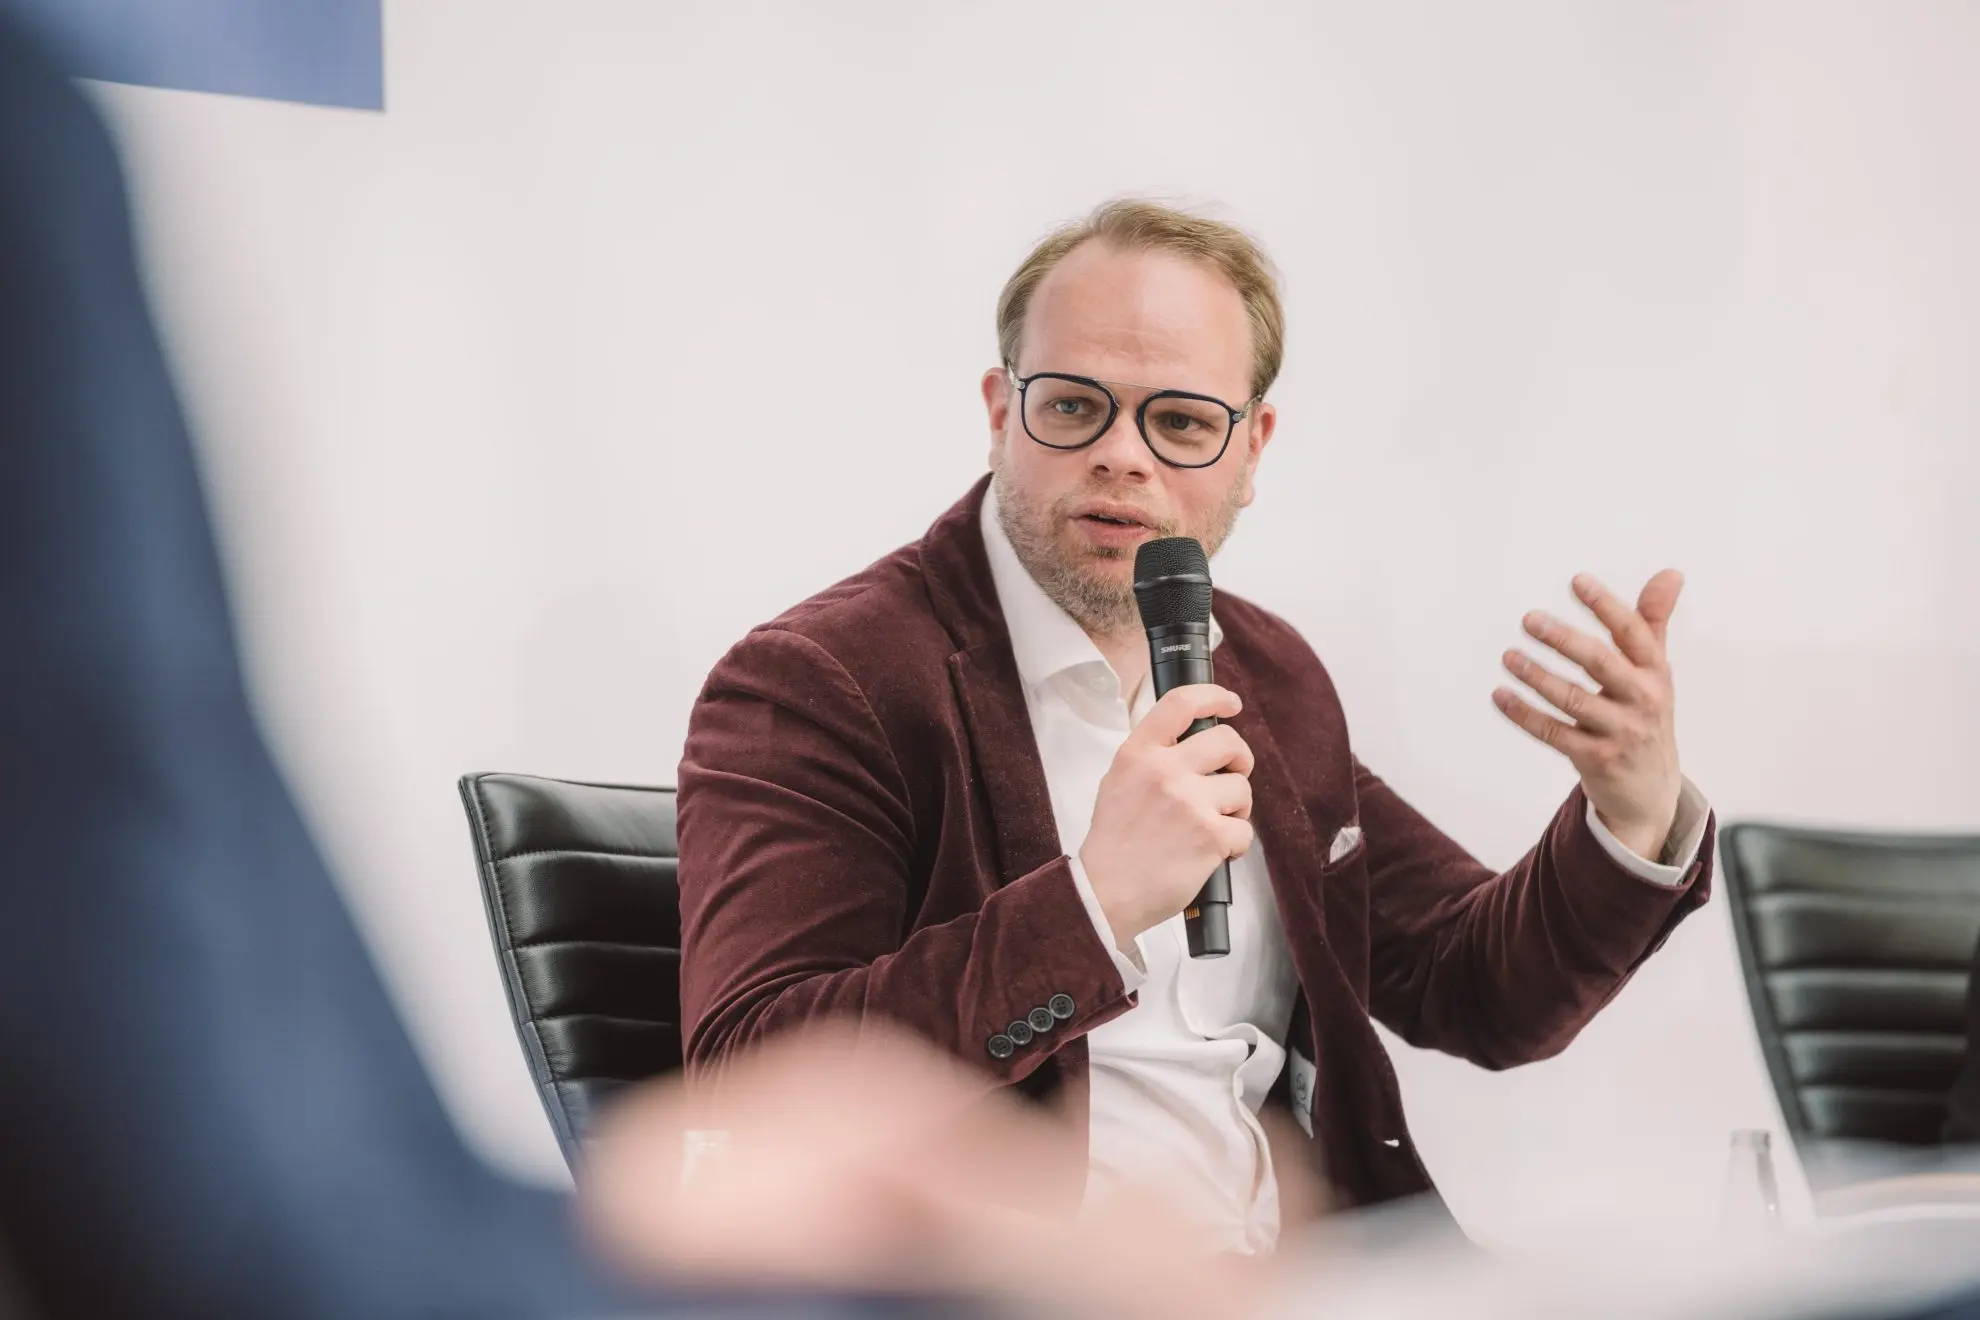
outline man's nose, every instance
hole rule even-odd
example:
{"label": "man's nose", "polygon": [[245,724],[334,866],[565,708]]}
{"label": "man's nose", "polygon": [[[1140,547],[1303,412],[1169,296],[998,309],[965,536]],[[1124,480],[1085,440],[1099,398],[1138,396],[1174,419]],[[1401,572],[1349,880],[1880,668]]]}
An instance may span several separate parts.
{"label": "man's nose", "polygon": [[1124,407],[1119,410],[1106,430],[1087,450],[1089,466],[1094,470],[1116,477],[1135,477],[1144,479],[1152,474],[1153,456],[1141,437],[1133,411]]}

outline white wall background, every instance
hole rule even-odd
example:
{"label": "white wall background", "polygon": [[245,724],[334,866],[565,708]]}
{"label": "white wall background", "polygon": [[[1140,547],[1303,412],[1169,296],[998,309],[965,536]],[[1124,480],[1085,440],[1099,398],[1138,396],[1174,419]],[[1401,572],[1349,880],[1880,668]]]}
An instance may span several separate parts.
{"label": "white wall background", "polygon": [[[1523,609],[1567,606],[1566,578],[1585,567],[1631,587],[1668,562],[1691,577],[1675,628],[1685,766],[1723,813],[1900,827],[1980,829],[1980,537],[1973,532],[1980,335],[1980,9],[1968,3],[1036,3],[651,4],[648,0],[390,0],[385,115],[129,88],[99,89],[132,150],[155,283],[207,454],[257,689],[272,732],[457,1114],[491,1155],[535,1177],[562,1173],[503,1009],[452,781],[472,769],[670,783],[700,676],[745,628],[913,536],[980,472],[986,443],[974,380],[992,360],[991,307],[1004,274],[1045,228],[1125,190],[1214,203],[1262,236],[1284,269],[1292,325],[1280,439],[1218,577],[1301,625],[1338,677],[1363,756],[1488,861],[1513,861],[1569,786],[1566,768],[1502,723],[1486,698]],[[1670,1190],[1657,1213],[1711,1212],[1729,1127],[1778,1123],[1748,1024],[1723,905],[1697,916],[1562,1060],[1499,1076],[1429,1056],[1400,1060],[1416,1128],[1453,1205],[1477,1233],[1522,1242],[1589,1210],[1643,1215],[1633,1170],[1658,1165]]]}

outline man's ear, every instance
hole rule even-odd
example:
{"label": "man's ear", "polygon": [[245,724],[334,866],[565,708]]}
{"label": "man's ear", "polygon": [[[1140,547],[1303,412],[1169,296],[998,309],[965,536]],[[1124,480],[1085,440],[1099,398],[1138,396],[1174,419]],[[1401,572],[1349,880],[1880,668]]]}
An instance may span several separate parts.
{"label": "man's ear", "polygon": [[1254,407],[1253,413],[1246,423],[1246,444],[1244,485],[1240,503],[1242,508],[1250,506],[1255,498],[1255,476],[1258,464],[1276,429],[1277,412],[1274,406],[1261,400]]}
{"label": "man's ear", "polygon": [[995,468],[999,450],[1009,422],[1015,393],[1010,383],[1010,375],[1003,367],[997,367],[984,372],[981,382],[981,393],[986,406],[991,434],[990,465]]}

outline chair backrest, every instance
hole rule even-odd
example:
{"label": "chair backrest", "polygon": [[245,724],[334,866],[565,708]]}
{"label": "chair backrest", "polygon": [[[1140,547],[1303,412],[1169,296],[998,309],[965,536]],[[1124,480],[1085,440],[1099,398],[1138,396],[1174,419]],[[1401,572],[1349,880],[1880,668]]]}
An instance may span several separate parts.
{"label": "chair backrest", "polygon": [[600,1103],[625,1084],[677,1071],[683,1060],[678,976],[680,929],[674,789],[577,783],[522,775],[474,774],[459,781],[479,864],[480,882],[510,1008],[529,1067],[566,1158],[574,1161]]}
{"label": "chair backrest", "polygon": [[1980,837],[1914,836],[1843,832],[1747,823],[1728,826],[1721,842],[1722,870],[1756,1026],[1786,1124],[1798,1146],[1862,1142],[1935,1145],[1945,1121],[1948,1095],[1966,1054],[1966,997],[1980,921]]}

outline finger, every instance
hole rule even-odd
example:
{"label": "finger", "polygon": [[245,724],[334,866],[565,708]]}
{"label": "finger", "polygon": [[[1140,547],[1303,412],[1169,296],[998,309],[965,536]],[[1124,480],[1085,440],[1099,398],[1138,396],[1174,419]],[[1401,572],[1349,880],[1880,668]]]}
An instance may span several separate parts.
{"label": "finger", "polygon": [[1665,569],[1653,576],[1641,591],[1637,605],[1637,612],[1646,622],[1661,646],[1667,642],[1669,621],[1675,609],[1684,584],[1683,574],[1674,569]]}
{"label": "finger", "polygon": [[1254,827],[1246,820],[1229,816],[1221,816],[1216,825],[1216,833],[1226,859],[1235,859],[1244,855],[1251,847],[1255,837]]}
{"label": "finger", "polygon": [[1607,693],[1616,697],[1627,698],[1640,692],[1642,687],[1630,661],[1593,635],[1574,628],[1545,611],[1535,611],[1525,617],[1522,625],[1528,634],[1580,667]]}
{"label": "finger", "polygon": [[1573,760],[1589,751],[1593,738],[1563,721],[1545,714],[1526,702],[1509,689],[1499,688],[1493,694],[1494,703],[1506,717],[1539,741]]}
{"label": "finger", "polygon": [[1193,684],[1173,689],[1154,704],[1132,736],[1161,745],[1174,745],[1197,719],[1212,717],[1227,719],[1235,717],[1242,710],[1242,703],[1235,693],[1213,684]]}
{"label": "finger", "polygon": [[1255,755],[1240,734],[1229,725],[1219,725],[1177,743],[1177,752],[1184,767],[1193,774],[1208,775],[1225,772],[1238,776],[1248,776],[1255,767]]}
{"label": "finger", "polygon": [[1509,649],[1502,658],[1506,669],[1570,719],[1577,728],[1598,733],[1613,730],[1620,722],[1622,714],[1615,702],[1549,670],[1522,652]]}
{"label": "finger", "polygon": [[1219,815],[1248,820],[1252,812],[1253,790],[1249,779],[1236,775],[1214,775],[1201,780],[1203,799]]}
{"label": "finger", "polygon": [[1598,619],[1608,631],[1622,654],[1638,664],[1653,667],[1662,664],[1662,645],[1644,618],[1589,574],[1580,574],[1573,580],[1572,588],[1576,596]]}

